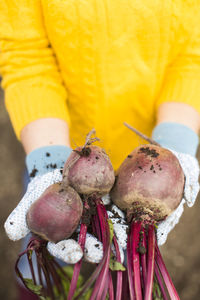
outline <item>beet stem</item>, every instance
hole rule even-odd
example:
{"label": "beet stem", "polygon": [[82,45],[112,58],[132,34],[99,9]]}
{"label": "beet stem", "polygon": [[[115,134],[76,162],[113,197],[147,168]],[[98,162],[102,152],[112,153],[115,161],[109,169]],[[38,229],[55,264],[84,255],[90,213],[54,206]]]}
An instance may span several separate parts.
{"label": "beet stem", "polygon": [[[67,300],[71,300],[72,299],[76,289],[78,278],[79,276],[82,263],[82,260],[80,260],[80,261],[76,263],[74,269],[72,278],[68,295]],[[86,239],[87,227],[86,225],[82,223],[81,225],[79,237],[79,244],[81,247],[84,252],[84,248]]]}
{"label": "beet stem", "polygon": [[42,270],[44,274],[46,282],[47,288],[47,294],[50,298],[51,300],[55,300],[55,298],[52,286],[51,278],[50,278],[48,269],[45,263],[43,263],[42,268]]}
{"label": "beet stem", "polygon": [[[122,275],[123,277],[122,271],[117,271],[117,278],[116,295],[116,299],[114,300],[121,300],[122,294]],[[121,263],[121,259],[118,243],[116,238],[114,234],[113,239],[113,240],[115,248],[117,261]]]}
{"label": "beet stem", "polygon": [[46,248],[44,249],[43,250],[44,254],[43,256],[46,264],[48,268],[48,270],[50,274],[50,279],[51,277],[53,281],[52,284],[54,284],[57,289],[59,293],[63,295],[63,297],[65,297],[65,293],[64,290],[62,283],[61,277],[57,271],[53,263],[51,262],[55,259],[54,258],[50,260],[49,257],[48,259],[49,254]]}
{"label": "beet stem", "polygon": [[34,284],[37,285],[36,278],[35,279],[35,274],[32,261],[32,252],[34,251],[30,250],[27,252],[27,258],[29,265],[33,281]]}
{"label": "beet stem", "polygon": [[156,242],[156,261],[158,265],[159,269],[164,281],[171,299],[176,300],[180,300],[180,299],[172,281],[172,280],[168,272],[164,262],[163,260],[158,246]]}
{"label": "beet stem", "polygon": [[102,295],[98,296],[100,297],[96,296],[98,297],[94,299],[99,300],[105,300],[107,295],[108,295],[109,281],[109,277],[107,277],[107,281],[106,279],[104,289]]}
{"label": "beet stem", "polygon": [[128,274],[127,270],[123,272],[122,275],[123,284],[122,289],[122,299],[129,299],[129,292],[128,283],[129,285],[128,278]]}
{"label": "beet stem", "polygon": [[93,218],[92,227],[93,225],[93,231],[95,232],[96,231],[97,236],[100,241],[102,239],[100,226],[99,221],[97,216],[95,215]]}
{"label": "beet stem", "polygon": [[[96,300],[100,300],[102,299],[102,295],[105,293],[103,292],[107,282],[108,282],[109,269],[110,255],[110,247],[107,255],[107,258],[103,268],[102,273],[101,280],[98,288],[98,292]],[[106,290],[108,287],[107,285],[107,287]]]}
{"label": "beet stem", "polygon": [[41,267],[38,258],[37,261],[37,267],[39,280],[39,284],[43,287],[43,282],[41,270]]}
{"label": "beet stem", "polygon": [[161,145],[159,144],[155,141],[139,131],[130,125],[125,122],[124,121],[124,125],[128,128],[134,132],[139,136],[150,143],[151,144],[159,146]]}
{"label": "beet stem", "polygon": [[[78,294],[75,298],[75,300],[81,299],[81,295],[88,290],[88,289],[93,283],[100,274],[105,265],[107,261],[107,257],[110,256],[110,235],[109,228],[107,222],[105,222],[106,228],[104,230],[104,226],[103,225],[102,239],[103,241],[103,236],[106,235],[107,235],[106,240],[104,245],[103,243],[104,253],[103,258],[91,276],[84,284],[80,290]],[[96,203],[98,214],[99,220],[100,222],[100,226],[102,226],[102,222],[103,220],[105,221],[105,217],[100,206],[101,201],[100,199],[96,199]],[[106,220],[107,218],[107,212],[106,214]],[[109,259],[108,261],[108,267],[109,265]],[[94,288],[93,291],[94,293]]]}
{"label": "beet stem", "polygon": [[[140,255],[141,258],[142,272],[143,285],[145,288],[147,270],[147,266],[146,251],[143,251],[145,252]],[[146,238],[146,233],[144,227],[142,231],[143,232],[143,236],[141,246],[142,244],[143,249],[146,249],[147,245]],[[144,287],[144,291],[145,289]]]}
{"label": "beet stem", "polygon": [[144,300],[150,300],[152,299],[153,283],[154,273],[155,255],[155,232],[154,225],[149,225],[148,234],[148,250],[147,275],[145,287],[146,287],[145,291],[145,295]]}
{"label": "beet stem", "polygon": [[109,271],[109,300],[114,300],[114,290],[112,278],[111,271]]}
{"label": "beet stem", "polygon": [[[106,246],[108,242],[108,251],[106,257],[105,264],[104,264],[100,275],[95,285],[91,298],[91,300],[96,298],[97,299],[101,300],[102,298],[103,292],[105,288],[106,284],[106,280],[108,277],[109,270],[110,252],[110,235],[108,223],[107,221],[108,219],[107,213],[105,209],[103,204],[101,202],[97,204],[97,211],[99,219],[101,231],[103,247],[105,253]],[[97,298],[96,296],[97,294]]]}
{"label": "beet stem", "polygon": [[132,258],[131,260],[132,254],[131,246],[132,242],[132,236],[129,232],[127,244],[127,271],[129,287],[130,300],[134,300],[135,298],[134,286],[133,279],[133,271]]}
{"label": "beet stem", "polygon": [[23,277],[21,272],[20,271],[18,267],[18,264],[22,256],[26,253],[23,253],[25,252],[27,251],[25,251],[22,253],[20,254],[19,255],[15,263],[15,271],[18,277],[20,278],[24,285],[30,292],[34,294],[32,290],[27,286],[26,282]]}
{"label": "beet stem", "polygon": [[158,284],[160,288],[162,295],[164,299],[164,300],[168,300],[168,297],[165,290],[162,280],[157,264],[156,262],[155,264],[155,275],[158,282]]}
{"label": "beet stem", "polygon": [[132,227],[131,233],[132,235],[132,256],[133,270],[134,276],[133,278],[135,293],[136,300],[142,300],[141,278],[140,273],[140,259],[138,250],[137,250],[139,246],[139,239],[141,227],[141,222],[133,222],[131,227]]}
{"label": "beet stem", "polygon": [[87,134],[85,143],[83,147],[83,148],[90,145],[94,142],[96,141],[100,141],[100,139],[96,137],[92,138],[90,137],[94,134],[96,134],[96,130],[94,128]]}

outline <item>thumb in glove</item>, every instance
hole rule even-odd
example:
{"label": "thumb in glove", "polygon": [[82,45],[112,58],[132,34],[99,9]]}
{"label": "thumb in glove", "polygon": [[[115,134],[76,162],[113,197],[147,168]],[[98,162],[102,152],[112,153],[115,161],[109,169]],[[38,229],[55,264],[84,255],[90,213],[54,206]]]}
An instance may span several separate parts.
{"label": "thumb in glove", "polygon": [[199,184],[198,180],[199,174],[199,165],[197,160],[195,157],[199,141],[198,135],[192,130],[188,127],[184,125],[176,123],[162,123],[155,127],[152,136],[155,141],[165,148],[169,149],[177,157],[182,168],[185,176],[185,182],[184,193],[183,198],[181,202],[174,212],[164,221],[159,224],[157,232],[158,244],[163,245],[167,239],[169,233],[175,226],[179,221],[184,209],[185,202],[190,208],[195,202],[196,198],[199,191]]}

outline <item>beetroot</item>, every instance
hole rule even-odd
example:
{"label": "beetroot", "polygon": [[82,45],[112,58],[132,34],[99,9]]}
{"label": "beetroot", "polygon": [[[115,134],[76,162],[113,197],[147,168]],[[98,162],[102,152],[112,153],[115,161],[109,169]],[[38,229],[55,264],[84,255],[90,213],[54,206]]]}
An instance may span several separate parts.
{"label": "beetroot", "polygon": [[77,192],[71,187],[62,188],[60,183],[55,183],[47,188],[43,194],[34,202],[30,208],[27,213],[27,223],[30,230],[44,239],[49,241],[56,242],[70,237],[77,227],[80,221],[82,215],[83,207],[81,199]]}
{"label": "beetroot", "polygon": [[64,167],[63,174],[63,184],[72,186],[78,193],[88,195],[95,193],[101,195],[105,194],[109,192],[113,185],[115,180],[114,171],[112,165],[108,156],[103,149],[97,146],[91,145],[82,147],[79,147],[74,150],[66,162]]}
{"label": "beetroot", "polygon": [[112,199],[117,206],[123,210],[127,210],[128,216],[135,212],[135,209],[139,210],[141,214],[144,213],[143,217],[148,216],[155,221],[160,221],[170,214],[179,204],[183,196],[184,182],[184,174],[177,158],[171,151],[154,145],[144,145],[135,149],[123,162],[118,170],[115,185],[111,193]]}
{"label": "beetroot", "polygon": [[155,226],[159,221],[163,220],[172,213],[174,209],[178,206],[182,198],[184,189],[184,174],[178,160],[172,152],[168,150],[155,145],[144,145],[135,149],[124,161],[117,172],[116,181],[111,193],[112,200],[116,205],[127,213],[127,218],[130,223],[130,229],[128,234],[127,249],[127,268],[128,286],[124,293],[129,292],[129,296],[131,300],[152,300],[152,297],[158,299],[162,295],[163,299],[171,299],[178,300],[179,297],[170,278],[161,256],[157,243],[155,232],[156,228]]}

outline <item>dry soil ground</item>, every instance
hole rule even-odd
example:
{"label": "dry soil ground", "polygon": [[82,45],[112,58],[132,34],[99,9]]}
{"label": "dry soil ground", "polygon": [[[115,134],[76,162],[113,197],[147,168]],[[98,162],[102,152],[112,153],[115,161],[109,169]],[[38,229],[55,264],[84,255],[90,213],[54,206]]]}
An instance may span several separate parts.
{"label": "dry soil ground", "polygon": [[[14,275],[14,262],[20,249],[20,243],[9,241],[4,232],[3,223],[8,215],[18,202],[22,193],[22,177],[24,166],[24,153],[20,144],[16,139],[3,103],[3,94],[0,90],[0,183],[0,200],[1,210],[0,218],[1,222],[0,233],[0,299],[5,300],[16,300],[16,293]],[[193,208],[186,209],[180,222],[170,235],[165,246],[162,247],[162,250],[166,264],[180,295],[181,300],[200,300],[200,203],[199,199]]]}

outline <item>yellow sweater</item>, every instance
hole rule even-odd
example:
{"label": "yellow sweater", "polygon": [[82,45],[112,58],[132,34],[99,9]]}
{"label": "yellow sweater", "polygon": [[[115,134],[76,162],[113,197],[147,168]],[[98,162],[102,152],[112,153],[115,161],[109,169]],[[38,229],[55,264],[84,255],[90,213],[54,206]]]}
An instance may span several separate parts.
{"label": "yellow sweater", "polygon": [[86,133],[94,127],[104,147],[111,156],[115,168],[129,152],[143,141],[123,126],[124,120],[149,136],[155,123],[156,110],[160,103],[168,101],[183,102],[193,106],[200,113],[200,5],[199,1],[185,0],[74,0],[0,0],[0,71],[3,78],[2,85],[5,90],[6,106],[16,133],[20,138],[20,131],[26,124],[39,118],[52,117],[63,119],[70,123],[72,146],[83,144]]}

